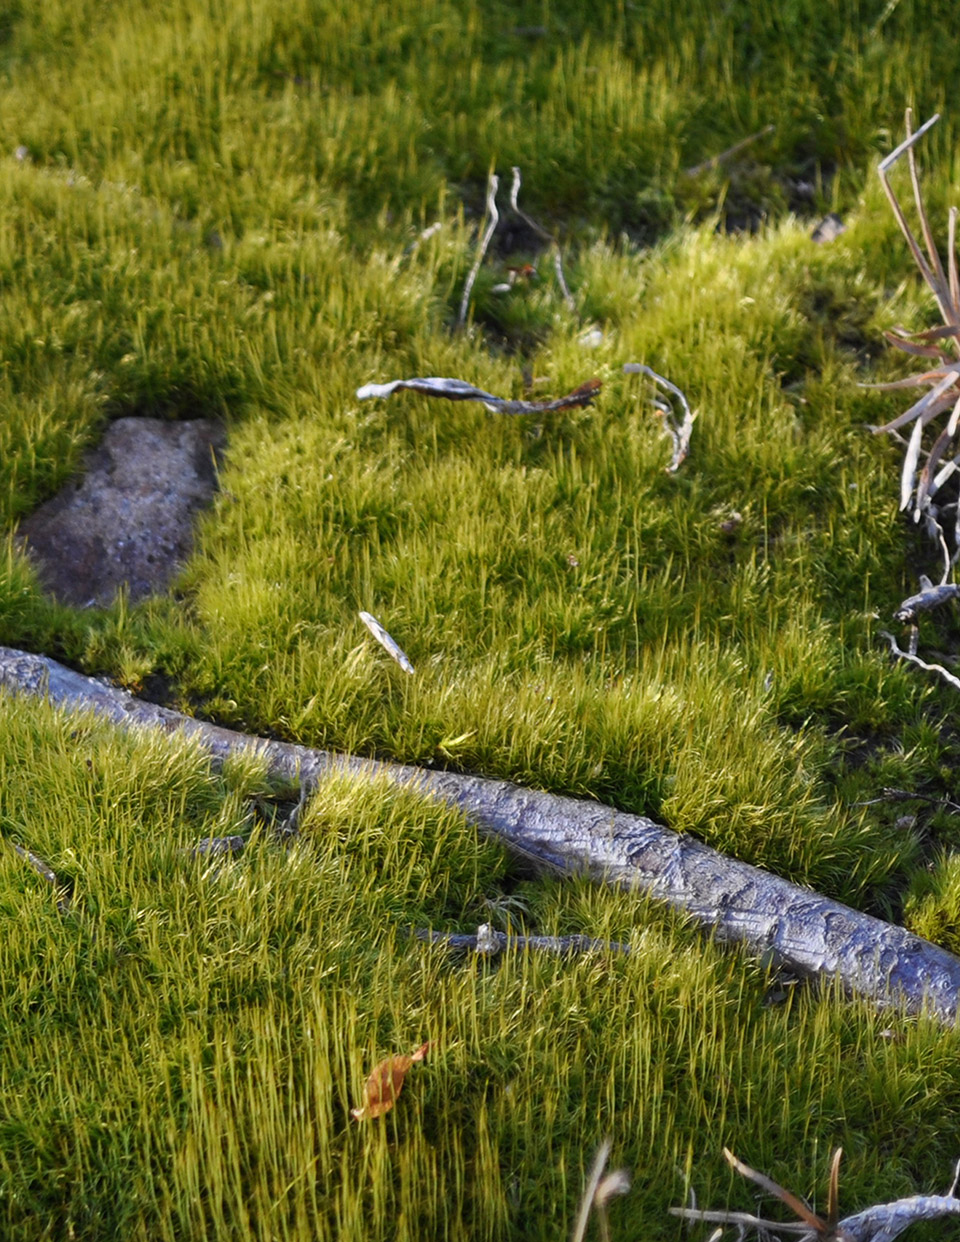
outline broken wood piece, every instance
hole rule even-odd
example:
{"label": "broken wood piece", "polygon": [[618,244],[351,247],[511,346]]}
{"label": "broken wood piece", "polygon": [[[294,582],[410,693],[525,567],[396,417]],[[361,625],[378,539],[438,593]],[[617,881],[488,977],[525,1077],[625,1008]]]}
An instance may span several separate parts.
{"label": "broken wood piece", "polygon": [[442,945],[453,950],[472,951],[484,956],[491,956],[509,950],[536,950],[557,955],[567,955],[605,952],[609,953],[630,954],[630,946],[620,942],[609,942],[582,935],[573,935],[558,937],[510,934],[492,929],[489,924],[481,924],[476,934],[448,933],[433,931],[426,929],[417,929],[414,934],[417,939],[430,943]]}
{"label": "broken wood piece", "polygon": [[829,244],[846,231],[846,227],[839,216],[835,212],[830,212],[819,222],[810,235],[812,241],[818,244]]}
{"label": "broken wood piece", "polygon": [[405,653],[378,620],[370,614],[361,610],[358,615],[364,624],[376,640],[401,667],[407,674],[414,674],[415,670],[411,662]]}
{"label": "broken wood piece", "polygon": [[920,578],[921,588],[920,592],[905,599],[893,614],[895,619],[902,622],[912,622],[916,620],[919,613],[929,611],[952,599],[960,598],[960,586],[944,582],[935,587],[925,575]]}
{"label": "broken wood piece", "polygon": [[410,390],[429,396],[441,397],[451,400],[464,400],[482,402],[490,411],[512,414],[551,412],[590,405],[601,388],[601,381],[595,378],[587,381],[569,394],[555,400],[535,402],[500,398],[457,378],[435,377],[416,377],[380,384],[367,384],[357,390],[356,395],[359,400],[380,397],[388,397],[401,390]]}
{"label": "broken wood piece", "polygon": [[802,976],[838,980],[847,991],[913,1012],[927,1011],[944,1023],[955,1024],[960,1003],[960,959],[899,927],[853,909],[758,868],[723,855],[694,838],[678,834],[652,820],[596,803],[519,787],[508,781],[342,755],[237,732],[135,698],[128,692],[71,670],[49,658],[0,647],[0,686],[11,693],[31,695],[70,710],[92,712],[130,731],[148,731],[194,739],[218,765],[232,755],[257,756],[271,779],[312,788],[326,776],[340,773],[366,779],[385,780],[432,797],[460,810],[485,833],[543,869],[565,875],[583,876],[634,892],[643,892],[682,912],[721,941],[736,942]]}

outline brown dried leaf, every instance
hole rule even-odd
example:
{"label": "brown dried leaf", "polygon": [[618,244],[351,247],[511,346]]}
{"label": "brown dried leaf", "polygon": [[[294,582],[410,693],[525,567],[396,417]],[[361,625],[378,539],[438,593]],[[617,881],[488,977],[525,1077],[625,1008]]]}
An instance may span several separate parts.
{"label": "brown dried leaf", "polygon": [[905,335],[901,335],[895,331],[884,331],[883,335],[887,341],[895,347],[913,356],[937,359],[942,359],[944,355],[941,350],[931,345],[924,345],[916,343],[916,341]]}
{"label": "brown dried leaf", "polygon": [[351,1110],[353,1117],[359,1121],[378,1117],[392,1109],[402,1089],[406,1075],[413,1064],[424,1060],[431,1046],[429,1040],[411,1054],[391,1056],[380,1062],[369,1075],[364,1088],[364,1102],[362,1106]]}

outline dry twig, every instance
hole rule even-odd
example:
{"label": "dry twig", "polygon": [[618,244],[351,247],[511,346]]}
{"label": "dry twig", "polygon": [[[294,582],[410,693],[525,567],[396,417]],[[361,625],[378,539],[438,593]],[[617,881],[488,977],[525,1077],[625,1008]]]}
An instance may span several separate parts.
{"label": "dry twig", "polygon": [[36,854],[14,841],[12,845],[15,852],[26,862],[49,884],[56,894],[58,911],[62,914],[66,914],[70,908],[69,888],[57,876],[52,867]]}
{"label": "dry twig", "polygon": [[688,454],[691,435],[697,413],[691,411],[689,404],[682,390],[644,364],[627,363],[622,366],[625,373],[635,373],[647,375],[679,400],[684,414],[681,424],[677,425],[675,413],[670,405],[656,398],[654,403],[658,411],[662,415],[665,434],[669,437],[673,445],[673,454],[666,472],[676,472]]}
{"label": "dry twig", "polygon": [[361,400],[378,397],[388,397],[397,391],[410,390],[429,396],[440,397],[451,400],[479,401],[490,411],[511,414],[550,412],[591,405],[601,387],[601,381],[597,379],[588,380],[570,393],[552,401],[526,401],[499,398],[460,379],[440,377],[416,377],[380,384],[367,384],[356,391],[357,398]]}
{"label": "dry twig", "polygon": [[488,924],[481,924],[476,934],[447,933],[418,928],[414,934],[417,939],[434,944],[440,944],[454,950],[473,951],[484,956],[491,956],[509,950],[531,949],[558,955],[601,952],[623,954],[630,954],[630,946],[620,942],[609,942],[580,935],[557,937],[530,935],[511,935],[495,930]]}
{"label": "dry twig", "polygon": [[920,576],[920,592],[905,599],[894,613],[894,619],[903,622],[915,622],[919,613],[929,611],[952,599],[960,598],[960,586],[944,582],[935,586],[925,574]]}
{"label": "dry twig", "polygon": [[692,177],[715,167],[743,150],[761,138],[775,132],[775,125],[770,123],[758,131],[742,139],[723,151],[685,170],[685,175]]}
{"label": "dry twig", "polygon": [[364,611],[360,611],[358,616],[376,640],[401,667],[407,674],[414,674],[415,669],[408,657],[388,632],[375,617]]}
{"label": "dry twig", "polygon": [[512,167],[513,180],[510,195],[510,205],[514,212],[535,232],[543,239],[550,243],[553,255],[554,266],[559,286],[567,306],[571,312],[576,313],[576,304],[565,279],[559,243],[555,237],[543,228],[518,206],[518,196],[521,185],[521,173],[519,167]]}
{"label": "dry twig", "polygon": [[498,224],[499,215],[496,203],[496,196],[499,185],[499,179],[496,174],[491,172],[488,183],[487,202],[488,225],[481,239],[475,260],[464,286],[458,317],[458,327],[463,328],[466,319],[470,296],[485,254]]}
{"label": "dry twig", "polygon": [[571,1238],[571,1242],[582,1242],[585,1237],[591,1210],[595,1210],[600,1229],[602,1242],[610,1242],[610,1233],[606,1210],[608,1204],[613,1198],[627,1193],[630,1188],[630,1179],[626,1169],[616,1169],[603,1176],[612,1145],[611,1140],[606,1137],[599,1148],[590,1171]]}
{"label": "dry twig", "polygon": [[937,673],[953,687],[960,690],[960,680],[941,665],[928,663],[917,656],[914,650],[903,651],[898,645],[895,638],[888,631],[880,631],[880,636],[887,640],[894,655],[928,671]]}
{"label": "dry twig", "polygon": [[960,1215],[960,1201],[955,1194],[960,1168],[959,1164],[952,1184],[945,1196],[920,1195],[873,1206],[839,1221],[838,1198],[838,1174],[842,1149],[836,1148],[831,1159],[826,1218],[820,1217],[799,1198],[764,1175],[744,1164],[724,1148],[724,1156],[734,1169],[783,1201],[799,1219],[795,1222],[777,1222],[741,1212],[720,1210],[702,1211],[695,1208],[670,1208],[670,1214],[689,1220],[738,1226],[741,1238],[747,1229],[754,1229],[764,1235],[775,1239],[785,1234],[800,1234],[805,1242],[892,1242],[914,1222]]}

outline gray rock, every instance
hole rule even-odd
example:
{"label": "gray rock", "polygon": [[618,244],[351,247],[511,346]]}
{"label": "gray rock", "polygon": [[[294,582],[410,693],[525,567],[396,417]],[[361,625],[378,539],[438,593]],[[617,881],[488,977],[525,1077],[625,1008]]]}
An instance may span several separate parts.
{"label": "gray rock", "polygon": [[80,606],[109,604],[124,583],[133,602],[166,588],[191,552],[194,516],[209,503],[216,488],[215,459],[226,445],[223,425],[211,420],[170,421],[126,416],[110,424],[100,445],[87,455],[82,473],[20,523],[19,538],[45,587],[61,602]]}

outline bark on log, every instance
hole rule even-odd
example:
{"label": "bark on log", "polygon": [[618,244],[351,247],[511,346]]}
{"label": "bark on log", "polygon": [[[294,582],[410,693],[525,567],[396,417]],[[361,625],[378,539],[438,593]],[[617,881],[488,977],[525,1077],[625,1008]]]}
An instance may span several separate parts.
{"label": "bark on log", "polygon": [[955,1023],[960,1002],[960,959],[896,926],[854,910],[755,867],[724,856],[689,836],[682,836],[645,817],[624,813],[600,804],[522,788],[506,781],[346,756],[243,734],[154,705],[94,678],[83,676],[48,658],[0,647],[0,688],[48,699],[61,707],[92,711],[129,730],[149,729],[192,737],[218,762],[238,752],[260,754],[272,777],[309,786],[334,771],[388,780],[420,790],[464,811],[479,828],[541,867],[645,892],[690,916],[720,939],[743,943],[755,952],[778,959],[798,974],[839,979],[848,991],[914,1012],[927,1009],[944,1022]]}

